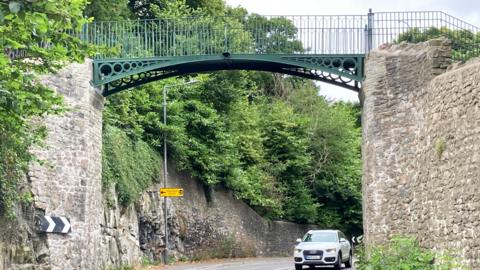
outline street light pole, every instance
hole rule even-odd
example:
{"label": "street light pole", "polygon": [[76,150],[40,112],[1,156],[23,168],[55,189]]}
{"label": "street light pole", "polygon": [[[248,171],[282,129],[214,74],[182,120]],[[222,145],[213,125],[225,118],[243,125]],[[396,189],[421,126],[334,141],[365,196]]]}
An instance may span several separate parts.
{"label": "street light pole", "polygon": [[[167,232],[168,234],[167,217],[167,197],[164,197],[164,218],[165,240],[165,245],[164,260],[164,264],[167,265],[168,263],[168,237]],[[168,187],[167,186],[167,153],[166,134],[165,130],[163,135],[164,151],[164,188]],[[166,119],[167,114],[166,105],[166,92],[168,87],[166,84],[163,89],[163,118],[164,126],[165,128],[167,124]]]}
{"label": "street light pole", "polygon": [[[164,200],[164,223],[165,243],[164,260],[164,264],[167,265],[168,263],[168,228],[167,219],[168,221],[167,212],[167,198],[165,195]],[[167,104],[166,99],[167,89],[171,87],[177,86],[181,86],[189,84],[196,83],[196,80],[192,80],[181,84],[169,85],[165,85],[163,89],[163,123],[165,128],[167,124]],[[167,178],[168,174],[167,169],[167,136],[165,130],[163,135],[164,155],[164,188],[167,188]]]}

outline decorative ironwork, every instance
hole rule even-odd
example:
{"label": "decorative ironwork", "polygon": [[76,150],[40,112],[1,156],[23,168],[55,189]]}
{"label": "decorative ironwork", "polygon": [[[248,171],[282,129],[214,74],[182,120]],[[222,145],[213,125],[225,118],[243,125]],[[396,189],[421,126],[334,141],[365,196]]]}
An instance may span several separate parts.
{"label": "decorative ironwork", "polygon": [[103,87],[106,95],[154,80],[183,74],[226,69],[244,69],[272,71],[324,81],[354,90],[358,90],[363,80],[364,57],[368,51],[385,43],[396,43],[401,41],[418,42],[434,37],[445,37],[452,40],[452,59],[463,60],[480,55],[479,28],[442,12],[435,11],[415,12],[384,12],[374,13],[370,11],[367,15],[289,16],[268,16],[250,15],[243,18],[242,22],[217,18],[185,18],[185,20],[168,20],[164,19],[104,22],[95,22],[84,26],[83,32],[78,34],[81,39],[97,46],[111,48],[115,58],[99,52],[94,61],[93,85]]}
{"label": "decorative ironwork", "polygon": [[241,55],[221,54],[223,55],[197,56],[188,56],[168,58],[150,58],[131,60],[126,59],[108,60],[95,60],[94,65],[94,74],[93,85],[103,88],[103,94],[107,96],[122,90],[149,82],[169,77],[191,73],[237,69],[269,71],[323,81],[357,91],[363,78],[363,55],[345,55],[341,56],[323,55],[257,55],[245,54]]}
{"label": "decorative ironwork", "polygon": [[153,70],[151,71],[142,72],[126,76],[114,81],[104,84],[103,95],[106,96],[116,93],[120,91],[150,82],[174,76],[181,75],[177,70]]}
{"label": "decorative ironwork", "polygon": [[[346,77],[357,80],[362,80],[363,76],[362,70],[359,68],[363,67],[363,55],[330,55],[318,56],[303,55],[299,56],[287,56],[281,58],[291,61],[302,62],[301,66],[309,65],[309,66],[323,70],[328,70],[332,73],[337,73],[338,75]],[[362,76],[358,76],[360,73]]]}
{"label": "decorative ironwork", "polygon": [[295,68],[291,69],[285,69],[284,73],[292,75],[306,78],[320,81],[335,85],[341,87],[355,91],[359,91],[361,87],[361,81],[348,78],[338,75],[325,71],[317,70],[313,70],[302,68]]}
{"label": "decorative ironwork", "polygon": [[93,64],[94,65],[93,70],[94,74],[93,79],[93,84],[97,86],[103,84],[112,82],[120,79],[126,76],[143,73],[150,70],[152,66],[160,65],[170,61],[169,59],[113,59],[111,60],[95,60]]}

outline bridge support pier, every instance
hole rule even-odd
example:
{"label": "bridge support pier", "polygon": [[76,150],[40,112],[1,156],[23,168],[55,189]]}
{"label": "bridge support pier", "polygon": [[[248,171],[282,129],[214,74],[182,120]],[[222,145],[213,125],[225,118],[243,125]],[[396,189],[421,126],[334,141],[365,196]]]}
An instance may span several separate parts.
{"label": "bridge support pier", "polygon": [[34,150],[35,154],[44,161],[45,165],[32,164],[29,172],[36,214],[44,213],[46,215],[69,217],[73,230],[68,234],[47,234],[46,238],[49,254],[47,263],[51,269],[98,269],[101,264],[101,225],[103,217],[101,175],[102,171],[101,149],[102,145],[102,114],[104,99],[90,84],[92,73],[90,60],[83,64],[72,64],[54,75],[43,76],[42,82],[64,97],[64,103],[69,111],[62,115],[45,117],[44,121],[50,132],[45,143],[47,147]]}
{"label": "bridge support pier", "polygon": [[367,245],[381,243],[396,234],[416,236],[423,246],[437,250],[451,250],[472,269],[480,269],[479,223],[480,201],[479,179],[480,147],[477,143],[480,139],[480,103],[477,99],[480,95],[480,64],[473,64],[444,73],[450,62],[450,46],[444,40],[433,40],[428,42],[412,45],[403,44],[372,51],[366,60],[366,79],[363,85],[364,104],[363,109],[363,194],[364,228]]}

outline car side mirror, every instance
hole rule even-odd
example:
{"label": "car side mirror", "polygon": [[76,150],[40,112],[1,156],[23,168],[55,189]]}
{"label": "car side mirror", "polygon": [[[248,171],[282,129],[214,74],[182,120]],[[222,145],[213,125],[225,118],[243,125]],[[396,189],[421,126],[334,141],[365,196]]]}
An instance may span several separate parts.
{"label": "car side mirror", "polygon": [[298,244],[302,242],[303,241],[299,238],[297,239],[296,240],[297,245]]}
{"label": "car side mirror", "polygon": [[345,243],[348,241],[346,239],[342,238],[341,238],[339,242],[341,243]]}

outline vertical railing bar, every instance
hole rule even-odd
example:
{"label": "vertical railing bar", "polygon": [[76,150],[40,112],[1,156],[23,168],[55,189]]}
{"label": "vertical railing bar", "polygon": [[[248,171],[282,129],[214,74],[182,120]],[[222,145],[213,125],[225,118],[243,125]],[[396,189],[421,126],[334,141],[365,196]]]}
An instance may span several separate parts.
{"label": "vertical railing bar", "polygon": [[340,41],[340,34],[341,20],[341,16],[336,16],[336,42],[335,53],[339,53]]}
{"label": "vertical railing bar", "polygon": [[160,56],[164,56],[163,49],[164,41],[163,36],[164,38],[163,30],[164,22],[163,24],[163,19],[158,19],[158,29],[157,27],[158,35],[159,51],[158,55]]}
{"label": "vertical railing bar", "polygon": [[110,48],[112,43],[111,42],[112,37],[111,24],[112,23],[108,22],[108,36],[106,44],[107,47]]}
{"label": "vertical railing bar", "polygon": [[194,42],[193,42],[195,37],[194,36],[193,37],[194,33],[193,31],[197,24],[195,21],[194,23],[190,24],[187,23],[186,27],[187,31],[189,47],[189,50],[187,51],[187,55],[194,55],[196,54],[196,50],[194,48]]}
{"label": "vertical railing bar", "polygon": [[315,16],[315,54],[320,54],[320,40],[319,33],[320,29],[319,24],[319,16]]}
{"label": "vertical railing bar", "polygon": [[310,53],[308,52],[307,51],[307,50],[310,45],[310,40],[311,42],[310,35],[310,16],[306,16],[306,30],[305,28],[306,34],[306,40],[307,48],[305,48],[303,53]]}
{"label": "vertical railing bar", "polygon": [[176,42],[177,44],[176,36],[177,26],[175,21],[172,22],[173,26],[173,34],[172,41],[173,49],[174,53],[173,51],[173,56],[177,56],[177,46]]}
{"label": "vertical railing bar", "polygon": [[102,46],[106,46],[105,39],[106,39],[105,36],[104,22],[101,22],[101,44]]}
{"label": "vertical railing bar", "polygon": [[[289,52],[291,51],[287,51],[286,48],[282,48],[281,46],[281,41],[279,32],[282,32],[278,30],[280,29],[276,29],[275,37],[276,39],[276,53],[282,53],[282,49],[283,49],[284,54],[285,52]],[[285,45],[287,44],[289,43],[285,43]]]}
{"label": "vertical railing bar", "polygon": [[328,16],[329,18],[329,22],[328,27],[329,31],[328,35],[329,35],[327,39],[328,39],[328,43],[327,48],[328,53],[332,53],[331,49],[333,40],[332,27],[332,16]]}
{"label": "vertical railing bar", "polygon": [[325,16],[322,16],[322,28],[321,26],[322,32],[322,42],[321,40],[322,46],[321,53],[324,54],[325,52]]}
{"label": "vertical railing bar", "polygon": [[[143,44],[144,42],[143,47],[146,54],[147,57],[149,55],[148,50],[147,44],[148,46],[147,36],[146,25],[147,21],[145,20],[144,19],[143,30],[144,37]],[[140,24],[139,25],[140,27]]]}
{"label": "vertical railing bar", "polygon": [[155,32],[156,28],[157,30],[156,23],[158,20],[153,20],[155,21],[152,21],[150,26],[151,28],[152,36],[152,40],[151,38],[152,43],[151,45],[153,49],[153,56],[159,56],[157,55],[155,39],[156,37]]}
{"label": "vertical railing bar", "polygon": [[170,32],[170,20],[166,19],[166,49],[165,47],[166,56],[172,56],[171,49],[171,44],[170,39],[172,36]]}
{"label": "vertical railing bar", "polygon": [[197,50],[198,50],[200,55],[205,55],[204,48],[203,49],[204,41],[204,32],[205,22],[202,22],[198,28],[199,28],[197,32],[198,33],[198,37]]}
{"label": "vertical railing bar", "polygon": [[183,56],[186,55],[190,55],[190,39],[189,39],[187,26],[185,23],[181,22],[180,21],[181,25],[180,26],[182,30],[181,31],[181,44],[183,39],[183,41],[184,45],[180,44],[179,48],[180,52],[179,54]]}
{"label": "vertical railing bar", "polygon": [[210,55],[212,51],[212,42],[214,42],[212,35],[213,37],[213,29],[212,25],[209,25],[208,32],[208,37],[207,37],[209,41],[208,43],[207,54]]}

